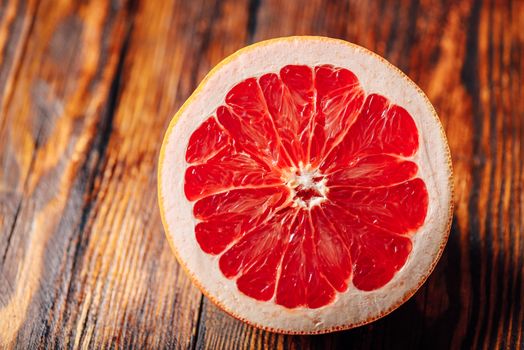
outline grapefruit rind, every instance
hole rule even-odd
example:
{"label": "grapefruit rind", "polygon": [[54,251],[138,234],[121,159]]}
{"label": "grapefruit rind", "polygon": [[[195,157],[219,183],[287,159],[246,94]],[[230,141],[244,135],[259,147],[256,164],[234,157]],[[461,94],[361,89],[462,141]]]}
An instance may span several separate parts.
{"label": "grapefruit rind", "polygon": [[[172,119],[164,138],[160,154],[158,174],[159,203],[162,220],[168,240],[179,262],[191,279],[211,301],[232,316],[261,329],[290,334],[316,334],[352,328],[371,322],[391,312],[411,297],[429,276],[441,255],[448,238],[453,210],[453,192],[451,159],[443,128],[433,107],[420,88],[398,69],[381,57],[366,49],[354,44],[331,38],[309,37],[291,37],[268,40],[241,49],[218,64],[205,78]],[[334,303],[318,309],[301,308],[289,309],[273,303],[261,302],[246,296],[239,292],[234,282],[224,277],[218,267],[217,257],[206,254],[200,249],[194,234],[195,220],[192,213],[192,205],[184,196],[183,166],[187,166],[184,157],[190,134],[224,101],[225,95],[236,83],[250,77],[257,77],[268,72],[275,72],[287,64],[304,64],[308,65],[331,64],[348,69],[356,74],[366,94],[379,93],[406,109],[413,118],[419,131],[420,149],[412,159],[419,165],[419,175],[427,185],[429,200],[426,222],[413,236],[413,250],[405,264],[385,286],[369,292],[358,291],[352,284],[345,293],[338,294]]]}

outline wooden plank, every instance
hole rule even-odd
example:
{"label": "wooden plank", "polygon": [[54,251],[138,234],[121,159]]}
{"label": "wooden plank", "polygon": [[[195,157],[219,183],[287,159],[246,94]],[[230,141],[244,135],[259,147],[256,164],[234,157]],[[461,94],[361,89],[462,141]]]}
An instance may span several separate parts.
{"label": "wooden plank", "polygon": [[156,165],[163,134],[172,115],[194,87],[199,64],[200,51],[209,41],[210,30],[207,26],[214,16],[213,6],[200,1],[179,1],[169,2],[145,1],[137,4],[120,86],[120,90],[104,157],[90,193],[90,208],[86,214],[74,261],[71,283],[67,293],[57,296],[63,306],[51,324],[50,343],[81,348],[190,348],[194,340],[201,298],[200,294],[177,264],[164,236],[156,200]]}
{"label": "wooden plank", "polygon": [[28,37],[33,25],[38,3],[35,1],[10,1],[4,6],[0,7],[0,95],[2,99],[0,103],[0,128],[5,127],[5,114],[4,107],[12,94],[14,81],[18,70],[19,64],[24,53]]}
{"label": "wooden plank", "polygon": [[[42,339],[46,341],[53,310],[61,305],[55,305],[56,296],[66,291],[83,216],[84,192],[90,185],[100,154],[99,149],[103,142],[103,131],[107,112],[105,108],[124,38],[126,11],[119,11],[125,4],[110,4],[105,1],[92,1],[81,4],[65,1],[42,1],[35,13],[33,2],[9,2],[2,15],[2,37],[11,42],[5,52],[2,68],[2,125],[0,136],[0,191],[2,219],[0,226],[0,347],[7,348],[16,345],[21,348],[36,348]],[[24,8],[23,19],[11,19],[13,9]]]}
{"label": "wooden plank", "polygon": [[[35,1],[26,3],[13,1],[8,3],[0,12],[0,95],[0,135],[5,135],[7,126],[6,106],[12,95],[14,82],[16,76],[20,66],[21,57],[25,49],[29,33],[33,23],[37,7]],[[0,161],[4,166],[0,174],[1,178],[0,205],[0,228],[12,226],[18,207],[13,200],[9,200],[14,191],[8,191],[7,181],[10,185],[19,180],[14,177],[15,173],[6,169],[8,165],[6,159],[8,158],[7,149],[3,152],[0,152]]]}

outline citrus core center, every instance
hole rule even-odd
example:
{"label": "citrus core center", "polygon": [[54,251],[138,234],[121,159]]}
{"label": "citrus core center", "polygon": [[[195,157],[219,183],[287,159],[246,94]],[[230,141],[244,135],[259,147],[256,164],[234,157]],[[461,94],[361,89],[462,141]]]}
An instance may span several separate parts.
{"label": "citrus core center", "polygon": [[306,209],[310,209],[315,206],[325,201],[328,190],[326,185],[327,179],[322,175],[318,169],[313,169],[309,164],[305,166],[300,164],[299,168],[292,167],[286,176],[286,184],[290,190],[293,200],[293,206]]}

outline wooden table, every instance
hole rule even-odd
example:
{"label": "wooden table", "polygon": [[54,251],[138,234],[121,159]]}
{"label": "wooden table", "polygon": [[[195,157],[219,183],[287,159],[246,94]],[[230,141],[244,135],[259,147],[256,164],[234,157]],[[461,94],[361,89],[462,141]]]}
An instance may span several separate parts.
{"label": "wooden table", "polygon": [[[523,187],[524,109],[524,0],[449,1],[303,1],[249,0],[103,1],[0,1],[0,348],[135,348],[278,349],[337,348],[524,348],[524,194]],[[318,34],[347,39],[380,53],[407,73],[426,92],[439,113],[449,139],[455,172],[456,208],[449,244],[434,274],[410,301],[387,317],[363,328],[321,336],[283,336],[257,330],[227,316],[203,297],[178,266],[164,236],[156,200],[156,164],[162,136],[172,115],[210,68],[226,56],[249,43],[268,38],[295,34]]]}

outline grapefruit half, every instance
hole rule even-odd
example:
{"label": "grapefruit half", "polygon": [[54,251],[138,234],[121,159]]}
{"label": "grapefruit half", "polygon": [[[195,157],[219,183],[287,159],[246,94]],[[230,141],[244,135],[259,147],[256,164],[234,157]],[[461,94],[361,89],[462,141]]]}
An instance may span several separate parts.
{"label": "grapefruit half", "polygon": [[389,313],[413,295],[431,273],[446,244],[452,216],[452,175],[450,155],[444,132],[434,109],[424,94],[406,75],[379,56],[361,47],[344,41],[321,37],[287,37],[261,42],[236,52],[214,68],[174,116],[165,135],[160,155],[158,175],[159,206],[167,237],[180,264],[206,296],[227,313],[256,327],[283,333],[321,333],[350,328],[368,323]]}

